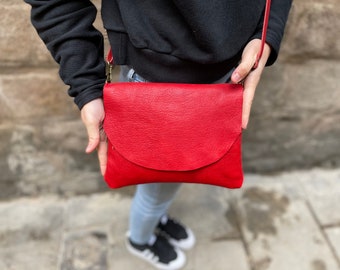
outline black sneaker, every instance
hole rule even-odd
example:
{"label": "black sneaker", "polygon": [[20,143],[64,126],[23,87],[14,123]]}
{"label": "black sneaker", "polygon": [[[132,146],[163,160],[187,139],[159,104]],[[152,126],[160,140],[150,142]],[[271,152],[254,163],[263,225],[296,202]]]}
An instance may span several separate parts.
{"label": "black sneaker", "polygon": [[195,243],[195,237],[191,229],[186,227],[182,224],[175,220],[165,215],[161,219],[158,225],[157,224],[157,229],[158,231],[166,236],[171,244],[182,249],[187,250],[193,247]]}
{"label": "black sneaker", "polygon": [[183,252],[179,249],[171,245],[166,238],[160,235],[156,235],[151,243],[140,245],[133,243],[128,237],[126,242],[127,248],[131,253],[141,258],[150,263],[158,269],[167,270],[177,270],[182,268],[186,262],[186,258]]}

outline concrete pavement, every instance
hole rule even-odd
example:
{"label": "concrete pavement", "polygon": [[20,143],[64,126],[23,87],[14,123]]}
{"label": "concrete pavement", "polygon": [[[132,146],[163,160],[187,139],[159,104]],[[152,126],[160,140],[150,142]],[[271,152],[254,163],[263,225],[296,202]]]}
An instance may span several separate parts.
{"label": "concrete pavement", "polygon": [[[183,270],[336,270],[340,268],[340,169],[332,170],[313,169],[306,171],[289,172],[271,176],[247,175],[242,190],[230,190],[209,186],[185,184],[171,209],[171,214],[192,228],[196,234],[197,245],[187,253],[188,262]],[[65,198],[50,195],[36,198],[25,198],[0,203],[0,270],[147,270],[153,268],[146,263],[130,255],[124,247],[124,236],[127,227],[132,188],[85,196]]]}

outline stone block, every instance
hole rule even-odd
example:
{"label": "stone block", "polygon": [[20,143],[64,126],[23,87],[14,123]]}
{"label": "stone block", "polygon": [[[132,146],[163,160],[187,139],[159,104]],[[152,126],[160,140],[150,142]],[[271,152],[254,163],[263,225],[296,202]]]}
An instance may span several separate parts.
{"label": "stone block", "polygon": [[[14,0],[12,1],[1,1],[0,10],[1,17],[0,18],[0,51],[2,52],[0,55],[0,66],[56,66],[56,64],[46,47],[36,32],[31,23],[30,16],[30,5],[18,0]],[[97,29],[106,36],[101,19],[100,14],[99,13],[94,25]],[[99,11],[100,11],[100,1],[93,1]],[[105,40],[106,47],[108,47],[108,42],[106,37]]]}
{"label": "stone block", "polygon": [[0,59],[0,66],[6,66],[4,65],[14,66],[23,65],[27,66],[38,65],[54,65],[54,62],[45,46],[38,36],[30,21],[30,6],[22,1],[16,0],[11,1],[1,1],[0,10],[1,17],[0,18],[0,52],[1,50]]}
{"label": "stone block", "polygon": [[7,199],[18,195],[17,178],[15,174],[11,170],[9,166],[7,158],[11,150],[10,139],[12,136],[13,129],[13,125],[9,124],[2,124],[0,127],[0,170],[1,174],[0,179],[0,200]]}
{"label": "stone block", "polygon": [[191,227],[198,237],[198,241],[206,240],[211,241],[218,241],[230,239],[241,238],[235,215],[234,210],[226,199],[226,194],[227,190],[222,188],[205,185],[185,184],[181,188],[177,197],[170,209],[170,214],[182,221],[185,224]]}
{"label": "stone block", "polygon": [[303,200],[296,200],[292,201],[282,190],[272,188],[268,186],[264,188],[260,187],[243,188],[242,194],[237,202],[239,218],[245,242],[249,251],[250,257],[250,261],[254,269],[258,270],[262,269],[269,270],[284,270],[288,269],[295,270],[326,269],[338,269],[337,262],[333,255],[328,243],[309,209]]}
{"label": "stone block", "polygon": [[2,84],[0,95],[2,102],[6,104],[12,118],[17,119],[30,119],[33,121],[38,121],[38,118],[46,119],[46,117],[53,116],[78,117],[79,113],[71,98],[68,97],[66,87],[59,78],[56,69],[44,71],[39,69],[17,74],[0,75],[0,80]]}
{"label": "stone block", "polygon": [[338,227],[332,227],[325,230],[325,232],[330,242],[331,243],[337,257],[340,262],[340,226],[336,226]]}
{"label": "stone block", "polygon": [[61,237],[63,222],[64,207],[56,198],[50,197],[43,197],[45,198],[27,199],[22,199],[6,203],[0,203],[0,238],[2,247],[11,248],[27,242],[44,241],[59,241]]}
{"label": "stone block", "polygon": [[62,260],[60,266],[60,270],[81,270],[88,269],[103,270],[107,270],[107,258],[108,246],[107,237],[105,232],[99,231],[90,231],[88,232],[84,232],[70,233],[66,236],[63,249]]}
{"label": "stone block", "polygon": [[[13,177],[3,181],[7,182],[14,178],[13,183],[16,194],[35,195],[43,193],[55,193],[67,195],[84,194],[100,191],[106,186],[99,172],[98,163],[96,154],[88,155],[84,153],[85,141],[80,141],[82,132],[78,132],[80,138],[78,141],[72,140],[76,145],[69,149],[67,147],[67,142],[65,148],[63,146],[65,141],[68,141],[68,132],[62,134],[58,145],[53,141],[49,145],[49,133],[41,132],[41,127],[32,125],[16,125],[2,143],[9,146],[3,149],[4,159],[3,167],[7,168],[8,174]],[[10,191],[10,185],[0,192],[3,196]],[[54,122],[59,128],[63,129],[63,122]]]}
{"label": "stone block", "polygon": [[200,269],[208,267],[209,269],[220,270],[251,270],[248,259],[243,243],[239,239],[239,241],[233,240],[235,241],[227,241],[205,242],[197,243],[193,250],[188,253],[188,261],[185,270],[193,270]]}
{"label": "stone block", "polygon": [[46,241],[32,241],[19,245],[13,248],[8,248],[0,249],[0,270],[26,270],[30,269],[39,270],[53,270],[57,269],[59,252],[59,244],[54,242]]}
{"label": "stone block", "polygon": [[[248,263],[248,259],[245,252],[243,244],[239,241],[224,241],[210,242],[204,241],[199,243],[191,250],[186,252],[187,262],[183,269],[184,270],[211,269],[216,270],[249,270],[251,269]],[[143,270],[148,270],[153,269],[150,264],[130,254],[125,248],[124,241],[121,241],[113,245],[108,255],[110,266],[109,270],[121,269],[130,270],[138,269]]]}
{"label": "stone block", "polygon": [[257,90],[253,106],[248,129],[244,133],[243,142],[244,166],[247,171],[269,172],[290,169],[301,169],[317,165],[322,166],[336,166],[340,164],[340,140],[340,128],[338,124],[340,120],[339,108],[340,92],[338,88],[338,74],[340,70],[340,62],[334,62],[323,60],[311,60],[304,64],[284,64],[280,62],[274,67],[267,69]]}
{"label": "stone block", "polygon": [[42,143],[49,149],[57,149],[58,147],[62,147],[64,151],[70,151],[81,152],[85,149],[88,139],[86,129],[79,116],[75,120],[70,120],[56,119],[47,123],[41,127]]}
{"label": "stone block", "polygon": [[301,183],[305,191],[305,195],[309,202],[319,222],[323,227],[327,227],[334,226],[340,223],[340,213],[338,207],[336,207],[340,205],[340,185],[339,187],[340,179],[340,169],[333,170],[329,170],[313,169],[307,176],[301,179]]}
{"label": "stone block", "polygon": [[[68,202],[66,211],[65,220],[65,229],[72,230],[82,228],[98,226],[103,225],[110,223],[117,224],[125,222],[123,217],[128,217],[130,203],[130,199],[117,194],[107,193],[102,194],[98,194],[87,197],[79,197],[72,199]],[[122,236],[124,235],[127,227],[118,233]]]}
{"label": "stone block", "polygon": [[312,58],[340,59],[340,34],[338,30],[340,27],[340,20],[338,19],[340,15],[340,7],[337,0],[327,0],[323,1],[314,0],[310,1],[294,1],[293,5],[287,26],[281,53],[281,57],[287,60],[295,62],[307,61]]}

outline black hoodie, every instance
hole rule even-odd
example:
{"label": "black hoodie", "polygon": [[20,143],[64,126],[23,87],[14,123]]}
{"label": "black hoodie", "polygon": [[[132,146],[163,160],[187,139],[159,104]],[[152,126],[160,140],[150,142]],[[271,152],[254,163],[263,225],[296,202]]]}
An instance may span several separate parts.
{"label": "black hoodie", "polygon": [[[243,48],[252,39],[261,37],[262,23],[265,4],[265,0],[106,0],[102,0],[102,18],[108,34],[116,65],[130,65],[142,76],[151,81],[183,82],[196,83],[209,83],[221,77],[237,64],[240,59]],[[88,0],[24,0],[32,6],[31,19],[40,36],[47,46],[54,58],[60,65],[60,74],[65,83],[70,85],[69,95],[75,98],[75,102],[80,108],[88,102],[102,96],[102,89],[105,79],[102,35],[92,25],[96,15],[96,7]],[[272,47],[272,52],[268,61],[267,66],[271,64],[276,60],[292,0],[272,0],[272,6],[266,42]]]}

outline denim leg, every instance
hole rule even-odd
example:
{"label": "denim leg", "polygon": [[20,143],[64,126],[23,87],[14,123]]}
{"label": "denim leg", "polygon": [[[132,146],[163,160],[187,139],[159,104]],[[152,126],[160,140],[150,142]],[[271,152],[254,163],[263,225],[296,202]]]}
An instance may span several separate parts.
{"label": "denim leg", "polygon": [[133,199],[131,208],[129,229],[130,233],[130,239],[137,244],[144,244],[148,242],[154,232],[155,228],[157,225],[161,216],[167,213],[167,211],[171,204],[181,184],[179,183],[153,183],[151,184],[146,184],[138,185],[135,195]]}
{"label": "denim leg", "polygon": [[120,66],[120,70],[119,81],[122,82],[148,82],[148,81],[136,73],[133,69],[128,66]]}
{"label": "denim leg", "polygon": [[[148,184],[138,185],[131,205],[129,226],[130,238],[135,244],[144,244],[148,242],[154,232],[154,230],[158,223],[161,216],[166,213],[178,190],[181,184],[177,183],[154,183]],[[146,82],[146,80],[134,72],[134,70],[127,66],[120,66],[120,76],[119,80],[122,82]]]}
{"label": "denim leg", "polygon": [[120,70],[119,79],[120,82],[127,82],[129,81],[128,77],[129,67],[124,65],[125,66],[121,65],[123,66],[120,66]]}

